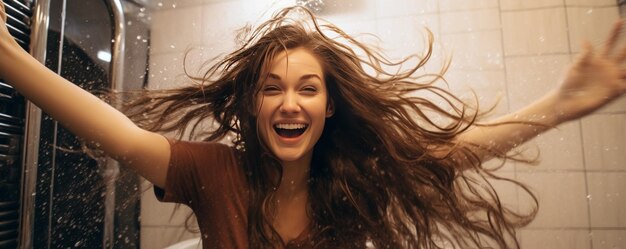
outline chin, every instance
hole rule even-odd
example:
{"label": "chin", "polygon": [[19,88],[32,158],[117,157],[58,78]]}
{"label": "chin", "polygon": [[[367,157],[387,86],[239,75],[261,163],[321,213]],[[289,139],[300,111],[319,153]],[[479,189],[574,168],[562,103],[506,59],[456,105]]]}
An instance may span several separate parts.
{"label": "chin", "polygon": [[283,163],[296,164],[308,164],[311,159],[313,152],[313,147],[309,144],[301,144],[298,146],[288,147],[290,146],[281,146],[278,144],[274,144],[271,147],[272,152],[279,161]]}
{"label": "chin", "polygon": [[288,149],[280,148],[281,151],[277,153],[276,152],[274,153],[279,160],[283,162],[292,162],[297,161],[302,158],[303,158],[305,153],[304,153],[300,151],[292,151]]}

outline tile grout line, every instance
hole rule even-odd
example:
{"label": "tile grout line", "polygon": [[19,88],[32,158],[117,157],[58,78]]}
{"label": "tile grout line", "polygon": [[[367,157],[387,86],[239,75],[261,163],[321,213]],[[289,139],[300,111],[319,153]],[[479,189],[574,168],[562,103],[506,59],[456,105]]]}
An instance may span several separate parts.
{"label": "tile grout line", "polygon": [[[504,36],[504,25],[502,16],[503,12],[502,7],[500,1],[498,1],[497,6],[499,22],[500,40],[501,45],[502,67],[502,71],[504,74],[504,80],[503,78],[504,86],[504,90],[506,94],[506,103],[507,113],[511,113],[511,109],[510,92],[508,86],[508,72],[506,64],[507,58],[505,51]],[[520,204],[521,206],[520,197],[520,191],[518,186],[515,190],[515,199],[517,204],[516,209],[517,212],[520,212]],[[516,181],[518,180],[517,163],[513,161],[513,171],[512,169],[513,176]],[[520,230],[516,230],[514,235],[514,239],[521,245],[521,235]]]}
{"label": "tile grout line", "polygon": [[591,5],[587,6],[583,5],[570,5],[568,6],[564,1],[563,5],[548,6],[540,7],[524,8],[514,9],[510,9],[500,10],[503,12],[518,12],[529,11],[544,10],[549,9],[568,8],[592,8],[596,9],[603,8],[610,8],[616,6],[614,5]]}
{"label": "tile grout line", "polygon": [[[579,123],[579,132],[581,139],[581,144],[580,144],[582,160],[584,181],[586,195],[587,213],[588,227],[587,227],[589,242],[589,248],[593,249],[593,240],[591,212],[591,201],[589,189],[589,184],[587,168],[585,154],[585,150],[583,132],[583,125],[580,119],[576,121]],[[565,23],[567,31],[567,35],[568,47],[570,55],[570,63],[572,63],[572,57],[573,53],[572,48],[572,39],[570,35],[570,22],[568,12],[568,8],[573,7],[567,5],[566,0],[563,0],[563,9],[565,17]]]}

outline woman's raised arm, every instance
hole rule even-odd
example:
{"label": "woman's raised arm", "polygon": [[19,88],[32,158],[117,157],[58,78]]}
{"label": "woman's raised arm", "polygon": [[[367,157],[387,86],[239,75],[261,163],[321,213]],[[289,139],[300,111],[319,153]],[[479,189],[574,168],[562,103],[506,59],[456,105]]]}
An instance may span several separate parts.
{"label": "woman's raised arm", "polygon": [[61,123],[66,128],[89,143],[95,144],[103,151],[123,164],[135,169],[138,173],[157,186],[164,187],[170,155],[168,140],[161,135],[143,130],[136,126],[133,122],[120,112],[93,95],[59,76],[41,64],[27,53],[17,44],[9,33],[6,26],[6,14],[2,0],[0,0],[0,76],[24,96]]}
{"label": "woman's raised arm", "polygon": [[[587,42],[584,43],[582,53],[569,68],[560,82],[560,86],[537,101],[516,112],[497,119],[492,123],[509,122],[529,122],[538,123],[545,126],[530,125],[517,123],[503,125],[482,127],[475,127],[461,135],[459,140],[475,144],[485,149],[506,152],[545,131],[564,122],[580,118],[592,112],[622,96],[626,91],[626,71],[624,63],[626,62],[626,48],[615,48],[623,26],[622,21],[618,21],[613,28],[605,44],[600,49],[596,50]],[[488,159],[486,154],[476,151],[483,160]]]}

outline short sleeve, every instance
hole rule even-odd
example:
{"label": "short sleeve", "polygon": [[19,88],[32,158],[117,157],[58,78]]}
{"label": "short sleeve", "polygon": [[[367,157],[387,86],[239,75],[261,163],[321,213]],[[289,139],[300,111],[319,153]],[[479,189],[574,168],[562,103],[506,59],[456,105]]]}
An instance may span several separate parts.
{"label": "short sleeve", "polygon": [[220,173],[218,169],[234,163],[233,149],[226,145],[218,143],[179,141],[181,140],[168,139],[170,146],[170,160],[164,189],[155,186],[154,191],[158,200],[164,202],[172,202],[184,204],[192,206],[196,203],[207,201],[206,199],[211,197],[204,194],[209,190],[216,191],[214,184],[214,179],[219,177]]}

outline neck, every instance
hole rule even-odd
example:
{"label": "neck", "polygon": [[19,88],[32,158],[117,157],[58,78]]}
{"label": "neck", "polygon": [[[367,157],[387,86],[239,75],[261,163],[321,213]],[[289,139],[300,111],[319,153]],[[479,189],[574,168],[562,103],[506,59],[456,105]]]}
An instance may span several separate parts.
{"label": "neck", "polygon": [[275,195],[280,199],[290,200],[291,199],[296,198],[308,192],[308,181],[310,177],[310,169],[312,156],[312,152],[295,161],[282,162],[283,172],[282,176],[282,180],[278,189]]}

